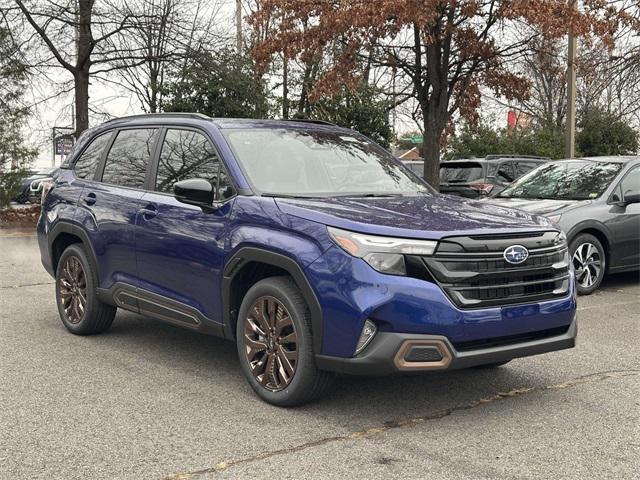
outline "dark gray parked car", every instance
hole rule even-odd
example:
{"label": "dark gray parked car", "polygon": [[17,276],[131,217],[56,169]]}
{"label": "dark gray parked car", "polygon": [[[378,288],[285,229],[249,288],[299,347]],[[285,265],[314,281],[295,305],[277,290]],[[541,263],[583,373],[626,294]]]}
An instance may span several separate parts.
{"label": "dark gray parked car", "polygon": [[550,158],[516,155],[489,155],[483,158],[453,160],[442,162],[440,166],[440,192],[470,198],[482,198],[501,191],[512,182],[543,163],[547,162]]}
{"label": "dark gray parked car", "polygon": [[544,215],[559,225],[567,235],[576,276],[579,294],[588,294],[597,289],[606,273],[640,269],[640,157],[605,157],[564,160],[545,164],[516,181],[496,196],[486,201]]}

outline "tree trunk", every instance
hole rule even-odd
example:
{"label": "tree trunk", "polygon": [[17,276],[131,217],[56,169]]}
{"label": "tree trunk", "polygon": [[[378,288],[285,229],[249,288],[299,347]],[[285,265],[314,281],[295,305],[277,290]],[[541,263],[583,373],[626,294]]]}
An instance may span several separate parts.
{"label": "tree trunk", "polygon": [[85,130],[88,129],[89,125],[88,110],[89,112],[89,73],[88,68],[85,70],[80,70],[75,73],[74,77],[75,89],[75,108],[76,130],[76,138]]}
{"label": "tree trunk", "polygon": [[94,46],[91,27],[92,19],[92,9],[94,4],[94,0],[78,0],[78,7],[77,20],[78,22],[76,43],[77,57],[76,66],[73,72],[74,76],[75,100],[76,138],[89,127],[89,83],[91,60],[91,54]]}
{"label": "tree trunk", "polygon": [[440,143],[442,131],[437,128],[433,121],[427,118],[424,122],[423,149],[422,153],[424,161],[424,179],[435,189],[439,192],[439,173],[440,151]]}
{"label": "tree trunk", "polygon": [[289,119],[289,102],[288,93],[289,89],[288,80],[288,60],[285,56],[283,59],[283,86],[282,115],[283,119]]}
{"label": "tree trunk", "polygon": [[150,91],[149,104],[149,113],[158,113],[158,94],[160,89],[158,82],[158,72],[156,68],[152,67],[150,72],[149,87]]}

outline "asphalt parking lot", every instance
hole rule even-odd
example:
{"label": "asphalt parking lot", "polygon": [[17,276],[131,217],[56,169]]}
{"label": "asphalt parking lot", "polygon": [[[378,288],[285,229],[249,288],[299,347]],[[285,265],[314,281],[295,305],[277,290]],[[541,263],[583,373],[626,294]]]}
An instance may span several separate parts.
{"label": "asphalt parking lot", "polygon": [[472,370],[396,378],[340,378],[332,395],[312,405],[286,411],[258,401],[241,375],[233,344],[180,329],[121,311],[108,334],[82,338],[67,333],[57,315],[52,280],[41,267],[36,242],[30,231],[0,231],[0,479],[122,479],[315,478],[562,479],[640,479],[640,287],[637,274],[611,276],[594,296],[579,298],[579,337],[576,349],[517,360],[495,370]]}

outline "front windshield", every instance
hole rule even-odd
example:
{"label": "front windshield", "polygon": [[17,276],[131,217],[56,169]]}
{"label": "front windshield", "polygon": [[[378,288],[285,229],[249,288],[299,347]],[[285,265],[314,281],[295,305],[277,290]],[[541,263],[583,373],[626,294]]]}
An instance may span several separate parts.
{"label": "front windshield", "polygon": [[431,192],[426,185],[408,172],[386,152],[374,143],[357,134],[284,128],[264,129],[235,129],[222,131],[253,186],[263,195],[312,197],[327,196],[381,196],[412,195]]}
{"label": "front windshield", "polygon": [[622,164],[613,162],[609,163],[577,160],[549,164],[545,164],[517,180],[501,192],[498,197],[534,199],[557,199],[580,200],[593,199],[598,197],[604,192],[621,169]]}

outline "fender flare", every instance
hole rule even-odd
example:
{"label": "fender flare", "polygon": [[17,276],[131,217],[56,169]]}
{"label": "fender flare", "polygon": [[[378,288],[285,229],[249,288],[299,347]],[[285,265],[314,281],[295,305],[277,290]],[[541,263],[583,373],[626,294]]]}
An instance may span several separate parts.
{"label": "fender flare", "polygon": [[595,230],[602,234],[606,239],[606,240],[610,247],[612,243],[611,240],[612,235],[608,228],[603,224],[595,220],[585,220],[573,226],[567,233],[567,240],[569,244],[572,242],[576,235],[583,231],[588,229]]}
{"label": "fender flare", "polygon": [[86,232],[79,226],[68,221],[60,220],[55,225],[49,232],[47,235],[47,246],[52,265],[55,275],[55,267],[53,264],[54,259],[53,254],[53,244],[60,234],[65,233],[76,236],[80,239],[97,272],[98,267],[97,258],[91,242]]}
{"label": "fender flare", "polygon": [[309,308],[311,316],[314,351],[315,355],[321,353],[323,334],[323,323],[321,307],[316,295],[300,265],[290,257],[261,248],[255,247],[243,247],[238,250],[227,260],[223,269],[222,289],[223,321],[226,338],[235,339],[235,321],[230,310],[231,287],[235,276],[239,273],[243,266],[250,262],[257,262],[277,267],[289,273],[300,290]]}

